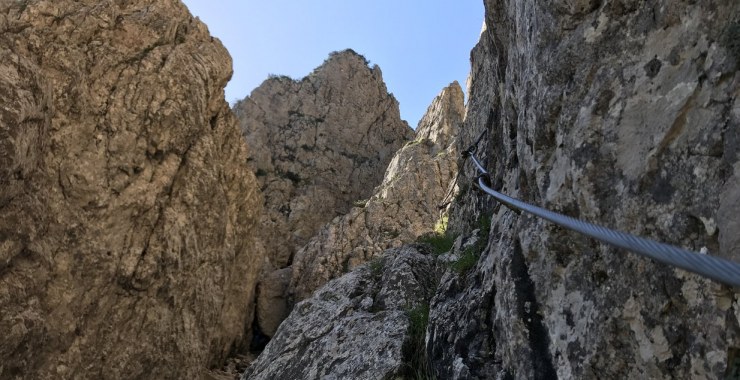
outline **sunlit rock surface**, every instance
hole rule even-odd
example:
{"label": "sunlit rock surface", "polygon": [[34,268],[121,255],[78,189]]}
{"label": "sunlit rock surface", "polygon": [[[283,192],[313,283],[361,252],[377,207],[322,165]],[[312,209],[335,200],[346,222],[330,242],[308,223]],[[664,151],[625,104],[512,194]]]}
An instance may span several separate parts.
{"label": "sunlit rock surface", "polygon": [[178,0],[97,1],[0,1],[0,379],[167,379],[200,378],[208,367],[218,366],[233,347],[240,344],[253,311],[254,289],[262,254],[254,245],[254,227],[262,205],[257,182],[245,163],[249,154],[222,91],[232,71],[228,52]]}
{"label": "sunlit rock surface", "polygon": [[453,180],[457,174],[457,148],[454,140],[462,124],[464,113],[464,95],[458,83],[454,82],[447,87],[435,98],[418,126],[416,140],[408,143],[396,153],[387,169],[382,183],[371,197],[350,210],[346,215],[336,218],[328,224],[297,253],[293,266],[290,294],[296,301],[306,298],[315,290],[331,279],[335,278],[379,255],[386,249],[415,241],[419,236],[433,232],[447,206],[452,200],[454,185]]}

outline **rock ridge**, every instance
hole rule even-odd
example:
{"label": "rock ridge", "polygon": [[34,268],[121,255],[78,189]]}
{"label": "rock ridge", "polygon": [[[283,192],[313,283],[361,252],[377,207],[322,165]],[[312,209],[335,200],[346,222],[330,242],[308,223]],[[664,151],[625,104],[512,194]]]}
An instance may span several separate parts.
{"label": "rock ridge", "polygon": [[347,212],[354,201],[368,197],[374,186],[380,183],[384,169],[398,148],[413,137],[413,130],[401,119],[397,100],[388,93],[379,66],[369,67],[366,59],[351,49],[331,54],[323,64],[302,80],[293,80],[284,76],[276,76],[267,80],[247,98],[237,103],[234,108],[251,149],[250,162],[264,192],[266,213],[262,223],[264,239],[272,267],[283,268],[289,264],[295,251],[306,243],[324,223]]}
{"label": "rock ridge", "polygon": [[445,203],[451,201],[455,184],[451,183],[457,174],[457,150],[455,138],[462,124],[464,113],[464,97],[461,87],[454,81],[435,98],[417,127],[417,138],[400,149],[390,162],[382,182],[369,199],[362,201],[345,215],[336,218],[321,229],[316,236],[297,252],[292,268],[292,277],[288,293],[292,300],[300,301],[330,280],[339,276],[372,259],[387,249],[415,241],[423,234],[433,233],[446,207]]}

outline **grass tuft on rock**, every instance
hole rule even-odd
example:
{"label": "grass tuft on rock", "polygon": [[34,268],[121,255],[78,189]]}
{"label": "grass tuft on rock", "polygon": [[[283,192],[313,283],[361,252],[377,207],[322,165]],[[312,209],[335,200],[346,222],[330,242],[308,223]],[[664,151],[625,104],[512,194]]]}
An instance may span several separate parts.
{"label": "grass tuft on rock", "polygon": [[417,238],[417,242],[430,246],[433,254],[438,255],[448,252],[451,250],[457,237],[448,231],[448,216],[446,215],[440,217],[435,224],[433,232],[421,236]]}
{"label": "grass tuft on rock", "polygon": [[474,247],[470,247],[464,251],[456,261],[450,263],[450,268],[455,271],[459,274],[463,274],[467,272],[475,266],[478,260],[480,254]]}
{"label": "grass tuft on rock", "polygon": [[371,260],[368,265],[370,270],[373,277],[380,277],[382,274],[384,264],[383,262],[383,258],[381,257],[376,257]]}
{"label": "grass tuft on rock", "polygon": [[467,272],[475,266],[482,252],[485,248],[487,244],[490,231],[491,221],[491,216],[484,214],[477,220],[477,227],[479,230],[477,242],[464,250],[458,259],[450,264],[450,268],[459,274],[463,274]]}
{"label": "grass tuft on rock", "polygon": [[420,243],[425,244],[431,247],[433,254],[438,255],[448,252],[451,250],[454,244],[456,237],[451,235],[447,233],[441,234],[434,233],[421,236],[417,241]]}

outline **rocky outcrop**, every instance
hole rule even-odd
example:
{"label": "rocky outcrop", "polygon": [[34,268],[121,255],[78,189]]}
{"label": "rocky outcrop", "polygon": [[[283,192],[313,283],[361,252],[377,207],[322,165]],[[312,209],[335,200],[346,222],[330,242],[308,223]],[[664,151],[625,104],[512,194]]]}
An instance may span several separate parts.
{"label": "rocky outcrop", "polygon": [[328,224],[297,253],[293,266],[290,295],[295,300],[302,300],[330,280],[343,274],[379,255],[386,249],[416,240],[419,236],[433,232],[448,201],[452,198],[451,182],[457,174],[457,151],[454,139],[460,128],[464,114],[464,95],[458,83],[454,82],[437,96],[420,122],[416,132],[417,138],[400,149],[393,158],[386,172],[382,183],[371,197],[350,210],[348,214],[337,218]]}
{"label": "rocky outcrop", "polygon": [[250,163],[256,173],[265,197],[265,215],[262,220],[261,234],[273,269],[284,268],[292,262],[293,254],[309,240],[322,226],[333,218],[346,213],[356,200],[369,198],[375,185],[380,183],[384,171],[396,150],[413,137],[413,132],[400,117],[397,100],[387,91],[379,66],[370,68],[365,58],[350,50],[332,54],[323,64],[306,77],[298,81],[282,76],[268,79],[247,98],[236,104],[235,110],[250,147]]}
{"label": "rocky outcrop", "polygon": [[284,293],[290,282],[290,273],[284,269],[292,263],[295,252],[309,241],[325,223],[349,211],[355,201],[368,198],[376,185],[380,183],[383,172],[396,150],[415,134],[401,118],[396,99],[388,93],[379,66],[370,68],[365,58],[351,50],[333,53],[323,64],[302,80],[295,81],[287,77],[273,77],[267,80],[234,108],[251,150],[249,160],[263,191],[265,213],[261,221],[260,235],[268,256],[257,291],[258,297],[257,319],[261,332],[270,337],[290,309]]}
{"label": "rocky outcrop", "polygon": [[[629,1],[532,2],[517,0],[486,0],[486,27],[473,54],[472,83],[461,147],[468,146],[483,129],[489,133],[478,151],[492,174],[494,186],[517,198],[583,219],[669,243],[739,261],[734,228],[740,211],[737,207],[738,145],[740,110],[737,34],[740,29],[740,4],[735,1],[665,1],[640,3]],[[740,346],[740,293],[710,280],[598,243],[525,214],[515,213],[474,191],[466,191],[453,209],[450,224],[457,231],[465,234],[478,214],[493,215],[487,247],[478,252],[477,264],[467,272],[446,274],[432,302],[427,347],[437,378],[454,379],[513,378],[723,378]],[[473,177],[471,165],[467,165],[464,176]]]}
{"label": "rocky outcrop", "polygon": [[99,1],[1,1],[0,5],[0,311],[0,378],[77,379],[149,378],[153,379],[200,378],[206,368],[217,365],[242,340],[253,299],[253,290],[262,253],[253,247],[253,227],[262,203],[254,176],[244,164],[248,153],[222,91],[231,74],[229,54],[198,20],[193,19],[178,0]]}
{"label": "rocky outcrop", "polygon": [[411,375],[415,369],[410,364],[423,344],[423,324],[428,312],[424,307],[433,293],[436,275],[433,256],[426,254],[421,246],[406,246],[389,250],[386,254],[346,275],[330,282],[311,297],[298,304],[259,357],[245,373],[241,379],[388,379]]}

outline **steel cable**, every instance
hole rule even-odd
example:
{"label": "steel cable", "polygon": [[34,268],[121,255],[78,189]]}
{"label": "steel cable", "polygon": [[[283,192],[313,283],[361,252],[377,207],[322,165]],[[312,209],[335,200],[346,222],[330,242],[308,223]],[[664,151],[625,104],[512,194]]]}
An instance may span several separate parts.
{"label": "steel cable", "polygon": [[740,288],[740,264],[724,259],[683,249],[678,247],[658,242],[590,223],[532,205],[498,192],[490,187],[489,174],[474,154],[477,145],[481,140],[484,132],[471,147],[463,153],[463,157],[472,159],[479,174],[477,178],[477,184],[479,188],[501,203],[512,209],[521,210],[561,226],[609,244],[700,275],[730,286]]}

